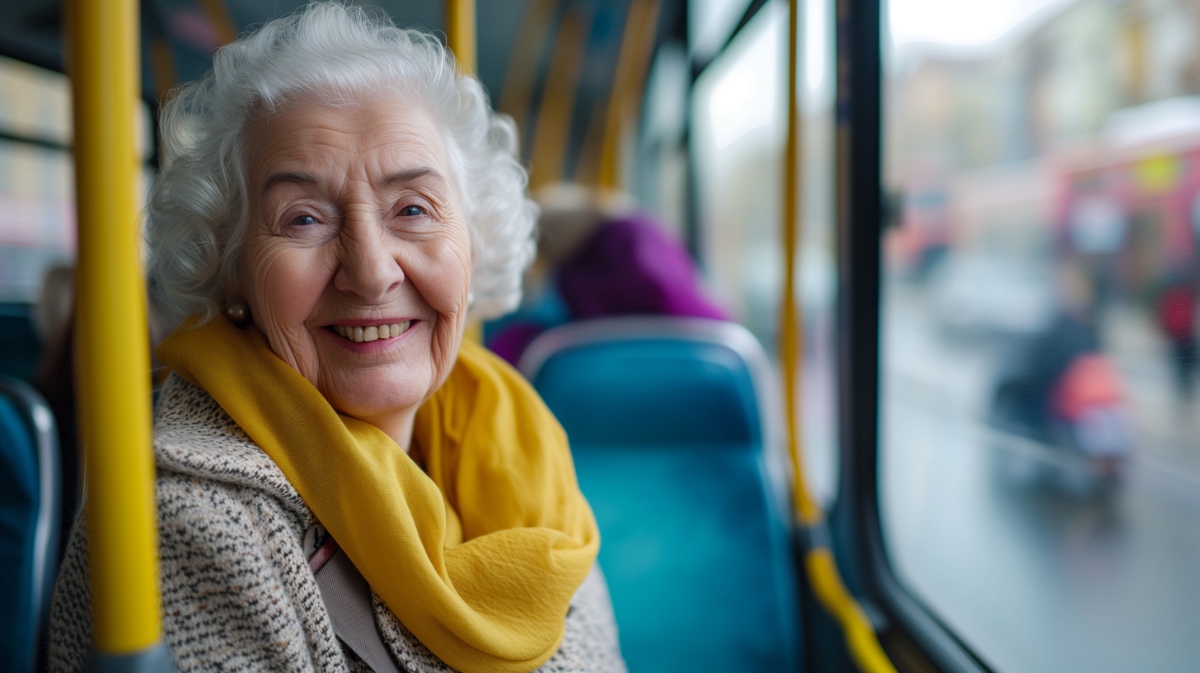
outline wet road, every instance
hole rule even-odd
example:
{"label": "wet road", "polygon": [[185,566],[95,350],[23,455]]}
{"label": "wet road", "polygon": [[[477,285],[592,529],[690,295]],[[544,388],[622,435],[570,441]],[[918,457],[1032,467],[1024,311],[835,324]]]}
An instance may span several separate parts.
{"label": "wet road", "polygon": [[1123,379],[1137,429],[1138,446],[1119,489],[1096,493],[1055,454],[991,431],[979,420],[996,356],[989,348],[945,340],[919,295],[890,290],[886,314],[881,447],[885,535],[899,576],[997,671],[1016,673],[1196,671],[1200,660],[1200,436],[1195,408],[1175,401],[1152,334],[1131,315],[1118,315],[1105,332]]}

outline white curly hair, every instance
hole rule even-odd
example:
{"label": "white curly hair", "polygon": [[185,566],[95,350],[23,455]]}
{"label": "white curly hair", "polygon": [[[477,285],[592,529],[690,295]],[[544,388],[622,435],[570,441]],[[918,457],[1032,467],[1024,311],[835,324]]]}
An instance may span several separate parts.
{"label": "white curly hair", "polygon": [[388,90],[418,95],[444,129],[451,170],[463,196],[469,226],[473,264],[470,313],[473,318],[488,319],[512,310],[520,300],[522,274],[533,257],[537,206],[526,196],[527,174],[519,161],[516,129],[510,117],[493,113],[479,80],[458,72],[453,56],[432,34],[394,27],[390,20],[335,2],[310,3],[294,15],[271,21],[216,52],[212,70],[202,79],[179,88],[161,110],[162,149],[171,160],[151,185],[146,212],[148,271],[157,308],[171,321],[198,314],[206,321],[216,314],[234,282],[248,219],[243,135],[250,122],[300,96],[317,98],[332,105],[349,104]]}

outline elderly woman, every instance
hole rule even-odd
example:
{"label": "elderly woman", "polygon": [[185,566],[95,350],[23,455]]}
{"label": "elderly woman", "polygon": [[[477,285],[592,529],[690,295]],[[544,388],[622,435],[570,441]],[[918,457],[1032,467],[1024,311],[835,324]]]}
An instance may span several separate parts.
{"label": "elderly woman", "polygon": [[[607,589],[594,567],[599,539],[589,507],[578,490],[564,433],[533,391],[500,360],[462,338],[468,318],[493,316],[516,304],[521,271],[531,257],[535,207],[526,199],[513,124],[492,114],[477,80],[457,74],[453,58],[429,35],[398,29],[336,4],[321,4],[266,26],[218,52],[211,75],[181,90],[161,113],[164,144],[171,161],[151,190],[148,212],[151,273],[161,308],[188,320],[157,351],[174,372],[161,393],[155,428],[165,638],[180,671],[623,671]],[[77,524],[54,598],[50,657],[52,670],[79,670],[91,642],[85,521]]]}

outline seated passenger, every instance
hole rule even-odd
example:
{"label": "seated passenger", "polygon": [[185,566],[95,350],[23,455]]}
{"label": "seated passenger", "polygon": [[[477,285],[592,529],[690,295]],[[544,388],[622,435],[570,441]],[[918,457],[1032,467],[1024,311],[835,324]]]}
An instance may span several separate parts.
{"label": "seated passenger", "polygon": [[729,320],[727,313],[708,297],[687,249],[666,231],[662,223],[649,214],[633,208],[616,195],[574,186],[559,185],[541,190],[536,194],[542,204],[540,259],[543,275],[531,274],[534,300],[489,330],[488,348],[515,365],[527,346],[544,330],[569,321],[628,315],[659,315]]}
{"label": "seated passenger", "polygon": [[[454,59],[431,35],[394,27],[337,4],[320,4],[267,25],[217,52],[212,73],[182,88],[161,112],[165,151],[173,160],[152,187],[147,211],[151,277],[160,309],[187,320],[157,351],[172,371],[157,406],[155,437],[164,635],[179,671],[624,671],[607,591],[594,565],[600,539],[589,507],[578,488],[564,432],[531,388],[508,366],[462,336],[469,317],[490,317],[516,305],[521,271],[532,255],[535,206],[527,199],[512,121],[492,114],[478,80],[457,73]],[[87,521],[81,517],[72,535],[53,603],[51,670],[76,671],[83,666],[91,638],[87,557]]]}

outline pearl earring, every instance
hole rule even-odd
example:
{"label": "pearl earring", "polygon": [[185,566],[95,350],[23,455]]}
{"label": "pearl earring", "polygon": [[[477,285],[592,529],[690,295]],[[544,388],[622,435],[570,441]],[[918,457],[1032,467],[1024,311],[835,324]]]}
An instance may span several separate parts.
{"label": "pearl earring", "polygon": [[236,326],[240,328],[245,327],[249,321],[249,307],[242,299],[235,299],[226,306],[224,311],[227,318]]}

